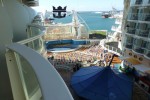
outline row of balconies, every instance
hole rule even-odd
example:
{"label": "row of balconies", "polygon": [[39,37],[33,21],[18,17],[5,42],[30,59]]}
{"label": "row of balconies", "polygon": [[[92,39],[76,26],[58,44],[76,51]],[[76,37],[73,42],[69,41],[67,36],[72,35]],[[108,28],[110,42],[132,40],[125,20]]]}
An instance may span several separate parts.
{"label": "row of balconies", "polygon": [[123,46],[126,48],[131,49],[135,52],[139,54],[143,55],[149,58],[150,60],[150,50],[148,49],[142,48],[132,44],[128,43]]}
{"label": "row of balconies", "polygon": [[126,33],[133,35],[135,35],[146,38],[150,38],[150,30],[149,29],[145,30],[141,29],[137,29],[129,27],[126,28]]}
{"label": "row of balconies", "polygon": [[150,0],[131,0],[131,4],[129,5],[133,6],[137,6],[146,5],[148,6],[150,4]]}
{"label": "row of balconies", "polygon": [[118,48],[108,45],[104,44],[106,45],[104,45],[105,47],[108,51],[120,56],[122,53],[122,51]]}
{"label": "row of balconies", "polygon": [[144,54],[145,56],[150,58],[150,42],[148,41],[143,40],[134,38],[129,36],[125,37],[127,38],[126,41],[126,43],[124,43],[124,47],[132,50],[137,53],[142,54],[140,55]]}
{"label": "row of balconies", "polygon": [[144,21],[148,22],[146,21],[150,21],[150,13],[129,13],[128,16],[128,20],[133,20]]}

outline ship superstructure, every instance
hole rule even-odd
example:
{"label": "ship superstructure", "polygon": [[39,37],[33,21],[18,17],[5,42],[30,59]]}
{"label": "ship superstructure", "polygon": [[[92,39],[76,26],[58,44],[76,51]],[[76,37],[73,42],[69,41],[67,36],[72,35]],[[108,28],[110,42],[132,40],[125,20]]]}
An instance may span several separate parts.
{"label": "ship superstructure", "polygon": [[138,72],[135,74],[134,72],[135,78],[136,76],[135,80],[139,87],[140,86],[149,96],[150,90],[150,77],[149,79],[150,73],[150,33],[150,0],[133,0],[129,1],[127,0],[123,3],[125,3],[124,16],[123,20],[124,18],[122,29],[124,29],[122,36],[122,41],[123,51],[123,66],[126,67],[133,69],[134,69]]}
{"label": "ship superstructure", "polygon": [[73,99],[65,83],[54,67],[49,62],[47,59],[46,54],[43,37],[45,33],[45,29],[43,25],[42,17],[41,13],[37,13],[31,8],[28,6],[37,6],[39,2],[38,0],[18,0],[20,1],[12,0],[1,0],[0,5],[0,27],[1,25],[0,34],[1,32],[0,41],[0,57],[1,63],[0,61],[1,67],[0,65],[1,70],[0,75],[0,99],[5,100],[73,100]]}

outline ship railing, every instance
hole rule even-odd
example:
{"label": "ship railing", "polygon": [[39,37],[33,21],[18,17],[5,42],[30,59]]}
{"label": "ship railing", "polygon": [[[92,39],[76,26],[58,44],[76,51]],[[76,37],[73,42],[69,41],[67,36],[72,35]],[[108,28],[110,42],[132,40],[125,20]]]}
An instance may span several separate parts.
{"label": "ship railing", "polygon": [[143,4],[143,0],[131,0],[130,6],[131,4],[131,6],[135,6],[142,5]]}
{"label": "ship railing", "polygon": [[42,26],[33,24],[29,24],[31,25],[28,25],[27,32],[27,39],[20,41],[18,43],[26,45],[26,46],[31,48],[38,52],[44,56],[46,52],[44,46],[44,42],[43,38],[45,33],[45,28]]}
{"label": "ship railing", "polygon": [[149,30],[137,29],[136,30],[136,35],[143,37],[148,38],[149,34]]}
{"label": "ship railing", "polygon": [[146,49],[147,45],[146,46],[147,42],[147,41],[143,39],[137,38],[134,39],[134,44],[133,45],[140,48]]}
{"label": "ship railing", "polygon": [[147,57],[145,58],[150,59],[150,50],[148,49],[147,48],[144,52],[144,57]]}
{"label": "ship railing", "polygon": [[150,4],[150,0],[143,0],[143,4],[142,2],[143,6],[149,5]]}
{"label": "ship railing", "polygon": [[132,49],[133,45],[130,43],[125,43],[124,46],[125,48]]}
{"label": "ship railing", "polygon": [[106,45],[104,45],[105,49],[109,50],[108,51],[120,56],[122,53],[120,49],[109,45],[104,44]]}
{"label": "ship railing", "polygon": [[[31,100],[31,99],[35,98],[38,100],[73,100],[73,98],[67,87],[65,83],[61,77],[52,64],[50,64],[50,62],[42,57],[39,53],[35,52],[34,50],[23,45],[25,43],[21,44],[22,42],[18,43],[12,43],[11,45],[7,46],[6,58],[8,69],[9,74],[12,87],[13,94],[14,98],[20,98],[17,100],[23,100],[23,98],[27,100]],[[22,96],[17,96],[20,95]]]}
{"label": "ship railing", "polygon": [[150,4],[150,0],[131,0],[131,6],[149,6]]}
{"label": "ship railing", "polygon": [[126,28],[126,33],[131,34],[135,34],[136,29],[135,28],[127,27]]}
{"label": "ship railing", "polygon": [[149,22],[150,20],[150,13],[141,13],[137,14],[139,15],[138,19],[141,21],[145,21]]}
{"label": "ship railing", "polygon": [[132,50],[136,53],[143,55],[144,54],[144,50],[146,49],[140,47],[136,45],[133,45]]}
{"label": "ship railing", "polygon": [[128,16],[128,20],[138,20],[138,13],[129,13]]}

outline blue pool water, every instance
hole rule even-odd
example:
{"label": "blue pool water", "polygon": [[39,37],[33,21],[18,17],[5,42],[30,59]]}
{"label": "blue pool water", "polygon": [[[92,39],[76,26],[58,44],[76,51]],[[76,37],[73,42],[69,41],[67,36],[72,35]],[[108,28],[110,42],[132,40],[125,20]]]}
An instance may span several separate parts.
{"label": "blue pool water", "polygon": [[50,41],[46,43],[46,45],[47,51],[52,52],[68,52],[73,51],[81,47],[81,45],[86,45],[84,44],[88,43],[88,41],[82,40],[52,40],[54,41]]}

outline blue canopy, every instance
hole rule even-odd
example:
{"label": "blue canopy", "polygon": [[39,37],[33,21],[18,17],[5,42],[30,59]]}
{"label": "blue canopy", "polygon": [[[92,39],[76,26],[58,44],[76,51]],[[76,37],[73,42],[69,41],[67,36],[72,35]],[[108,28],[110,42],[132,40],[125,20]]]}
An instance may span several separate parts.
{"label": "blue canopy", "polygon": [[132,98],[132,93],[133,83],[130,78],[129,79],[126,75],[119,73],[121,74],[117,74],[109,67],[102,67],[104,68],[96,67],[89,67],[87,68],[82,68],[74,74],[71,80],[71,84],[76,93],[81,97],[82,97],[89,100],[131,100]]}

